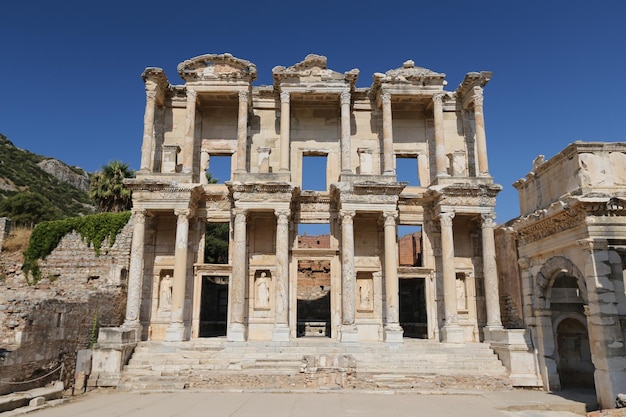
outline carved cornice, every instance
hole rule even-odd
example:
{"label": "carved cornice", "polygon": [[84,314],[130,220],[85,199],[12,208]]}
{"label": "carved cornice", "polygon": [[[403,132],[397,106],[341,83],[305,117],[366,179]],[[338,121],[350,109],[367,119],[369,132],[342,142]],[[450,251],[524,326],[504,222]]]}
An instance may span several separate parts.
{"label": "carved cornice", "polygon": [[366,181],[364,182],[355,182],[353,185],[353,194],[360,195],[374,195],[395,196],[399,196],[402,191],[409,183],[406,182],[381,183],[370,181]]}
{"label": "carved cornice", "polygon": [[425,194],[432,199],[437,205],[464,206],[487,207],[495,207],[495,196],[502,190],[502,186],[498,184],[454,184],[439,188],[431,188]]}
{"label": "carved cornice", "polygon": [[584,224],[586,215],[584,210],[578,209],[574,210],[563,211],[555,215],[545,219],[533,222],[532,221],[526,226],[521,227],[517,230],[518,240],[521,245],[525,245],[542,239],[548,236],[551,236],[558,233]]}

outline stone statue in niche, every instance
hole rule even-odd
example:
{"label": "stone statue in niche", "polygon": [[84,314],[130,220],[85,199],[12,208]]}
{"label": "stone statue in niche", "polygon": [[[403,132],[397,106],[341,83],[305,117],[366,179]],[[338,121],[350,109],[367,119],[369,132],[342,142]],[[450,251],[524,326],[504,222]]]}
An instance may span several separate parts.
{"label": "stone statue in niche", "polygon": [[270,288],[269,290],[270,282],[270,277],[268,277],[266,272],[262,272],[256,279],[255,285],[256,289],[255,306],[259,309],[269,309],[270,305]]}
{"label": "stone statue in niche", "polygon": [[172,294],[173,280],[171,276],[168,274],[162,278],[160,286],[159,308],[162,310],[167,310],[171,309],[172,301]]}

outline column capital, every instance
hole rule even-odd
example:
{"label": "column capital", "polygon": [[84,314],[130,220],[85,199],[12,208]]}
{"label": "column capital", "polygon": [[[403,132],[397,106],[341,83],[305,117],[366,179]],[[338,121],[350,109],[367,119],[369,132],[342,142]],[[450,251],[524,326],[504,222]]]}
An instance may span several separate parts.
{"label": "column capital", "polygon": [[480,87],[477,86],[473,88],[472,93],[472,100],[474,105],[477,106],[482,106],[484,97],[483,91],[484,90]]}
{"label": "column capital", "polygon": [[197,93],[198,94],[196,90],[190,89],[188,88],[186,92],[187,96],[187,100],[190,101],[192,100],[195,101],[197,97]]}
{"label": "column capital", "polygon": [[185,209],[176,209],[174,210],[174,214],[177,216],[179,221],[184,220],[182,219],[188,220],[192,213],[192,210],[187,208]]}
{"label": "column capital", "polygon": [[245,222],[248,210],[240,208],[236,208],[232,210],[232,212],[235,218],[235,222],[241,222],[241,221]]}
{"label": "column capital", "polygon": [[341,217],[341,222],[344,223],[349,224],[347,223],[352,224],[353,219],[356,214],[356,210],[340,210],[339,214]]}
{"label": "column capital", "polygon": [[340,94],[341,105],[347,104],[350,104],[351,99],[351,95],[350,92],[345,91]]}
{"label": "column capital", "polygon": [[439,218],[440,216],[440,222],[442,226],[452,227],[453,218],[455,217],[455,213],[453,212],[441,212]]}
{"label": "column capital", "polygon": [[383,212],[384,224],[386,226],[395,226],[396,224],[396,220],[398,217],[398,212],[396,211],[385,211]]}
{"label": "column capital", "polygon": [[240,102],[248,102],[249,93],[247,90],[243,90],[238,92],[238,97]]}
{"label": "column capital", "polygon": [[608,250],[608,241],[605,239],[582,239],[577,241],[577,243],[582,250],[590,252],[599,251],[603,251]]}
{"label": "column capital", "polygon": [[133,220],[134,223],[145,223],[145,220],[147,212],[145,209],[133,208],[132,207],[131,212],[131,213]]}
{"label": "column capital", "polygon": [[434,104],[437,105],[442,105],[443,103],[443,99],[445,95],[445,93],[435,93],[432,98]]}
{"label": "column capital", "polygon": [[285,91],[284,91],[280,93],[280,97],[281,103],[290,103],[290,93]]}
{"label": "column capital", "polygon": [[381,94],[381,99],[383,104],[391,104],[391,94],[387,92]]}
{"label": "column capital", "polygon": [[286,223],[290,214],[290,210],[288,209],[275,209],[274,213],[277,218],[279,223],[281,222],[285,222]]}
{"label": "column capital", "polygon": [[157,96],[157,91],[155,90],[146,90],[146,97],[148,101],[155,101]]}
{"label": "column capital", "polygon": [[482,227],[485,228],[492,228],[496,226],[496,214],[494,213],[481,213]]}

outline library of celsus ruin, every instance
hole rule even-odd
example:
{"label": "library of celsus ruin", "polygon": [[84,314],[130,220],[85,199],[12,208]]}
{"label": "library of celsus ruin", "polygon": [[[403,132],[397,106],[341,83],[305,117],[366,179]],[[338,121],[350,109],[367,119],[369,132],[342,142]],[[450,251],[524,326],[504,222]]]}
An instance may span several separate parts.
{"label": "library of celsus ruin", "polygon": [[[370,88],[356,88],[359,69],[339,73],[328,68],[325,56],[311,55],[290,67],[275,66],[272,86],[252,86],[258,72],[254,64],[227,54],[209,54],[186,60],[177,67],[185,85],[171,85],[161,68],[147,68],[143,74],[147,96],[140,170],[129,185],[133,192],[133,238],[125,328],[138,330],[144,340],[180,341],[211,336],[224,336],[230,341],[287,341],[315,335],[343,342],[374,341],[401,343],[406,336],[456,343],[483,341],[502,328],[494,247],[495,196],[501,189],[489,174],[483,113],[483,89],[492,75],[488,72],[469,72],[455,90],[445,90],[445,75],[417,66],[411,61],[385,73],[375,73]],[[398,256],[398,234],[405,226],[416,238],[414,256]],[[230,177],[216,184],[212,164],[225,159],[231,164]],[[208,242],[221,229],[229,247],[216,256]],[[302,227],[319,225],[324,242],[312,242]],[[397,166],[410,166],[411,177],[399,179]]]}

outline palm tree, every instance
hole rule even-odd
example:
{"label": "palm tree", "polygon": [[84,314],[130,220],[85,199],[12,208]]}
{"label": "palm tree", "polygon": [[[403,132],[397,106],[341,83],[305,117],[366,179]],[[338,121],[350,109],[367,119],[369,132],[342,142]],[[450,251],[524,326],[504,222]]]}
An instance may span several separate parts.
{"label": "palm tree", "polygon": [[132,205],[132,199],[131,192],[123,182],[124,178],[133,178],[135,174],[129,167],[129,165],[119,161],[112,161],[107,165],[102,165],[102,171],[92,174],[90,181],[89,195],[99,211],[104,212],[119,212],[129,210]]}

